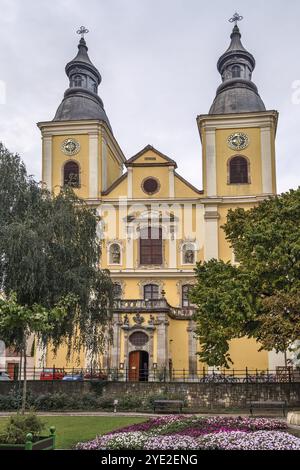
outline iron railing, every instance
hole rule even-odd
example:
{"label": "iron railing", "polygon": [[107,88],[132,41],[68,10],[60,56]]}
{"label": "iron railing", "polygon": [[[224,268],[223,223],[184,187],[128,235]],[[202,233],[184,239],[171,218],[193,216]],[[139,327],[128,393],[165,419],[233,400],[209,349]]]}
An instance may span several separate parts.
{"label": "iron railing", "polygon": [[[53,367],[37,368],[38,367],[27,368],[27,380],[33,380],[56,381],[60,380],[67,381],[110,381],[125,382],[129,381],[168,382],[190,382],[208,384],[233,384],[246,383],[250,384],[279,383],[300,383],[300,368],[290,367],[277,367],[276,370],[263,370],[246,368],[244,369],[231,369],[221,370],[204,368],[191,371],[183,369],[158,368],[144,369],[138,369],[134,367],[110,368],[82,368],[78,367],[70,368],[67,367],[59,368],[54,365]],[[12,380],[23,380],[23,371],[19,371],[18,377],[11,377]]]}

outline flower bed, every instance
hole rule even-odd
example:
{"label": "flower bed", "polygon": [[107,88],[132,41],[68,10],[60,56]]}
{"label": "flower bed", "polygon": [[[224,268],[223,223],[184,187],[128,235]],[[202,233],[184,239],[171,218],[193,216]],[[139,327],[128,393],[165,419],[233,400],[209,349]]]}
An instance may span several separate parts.
{"label": "flower bed", "polygon": [[203,417],[171,415],[155,418],[142,423],[126,427],[105,435],[97,437],[93,440],[86,443],[78,443],[76,449],[86,450],[109,449],[148,449],[167,450],[178,449],[182,450],[193,449],[248,450],[296,450],[300,450],[300,439],[286,433],[287,425],[282,421],[263,418],[229,417]]}

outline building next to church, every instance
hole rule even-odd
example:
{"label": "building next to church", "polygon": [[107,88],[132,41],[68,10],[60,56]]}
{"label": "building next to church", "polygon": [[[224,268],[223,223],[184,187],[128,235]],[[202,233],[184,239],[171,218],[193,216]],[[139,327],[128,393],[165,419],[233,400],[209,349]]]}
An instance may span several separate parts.
{"label": "building next to church", "polygon": [[[49,189],[56,191],[64,184],[71,184],[78,195],[101,214],[102,225],[99,234],[102,238],[101,267],[109,269],[114,283],[116,300],[113,316],[113,339],[97,366],[129,370],[129,378],[145,380],[145,370],[164,369],[190,374],[203,367],[196,354],[200,347],[194,334],[193,307],[190,303],[188,293],[195,280],[195,263],[213,258],[236,262],[221,226],[225,223],[228,210],[239,207],[250,208],[269,196],[276,194],[275,143],[278,114],[275,110],[267,110],[252,79],[255,63],[254,56],[242,46],[240,30],[235,20],[229,47],[219,58],[217,65],[222,81],[208,113],[197,116],[197,124],[202,147],[202,189],[198,189],[182,177],[173,158],[150,145],[146,146],[133,156],[124,156],[98,92],[102,77],[90,58],[83,34],[80,40],[76,57],[66,65],[69,86],[53,120],[37,123],[42,135],[42,178]],[[259,345],[253,339],[243,338],[230,342],[230,353],[236,369],[271,369],[283,364],[283,357],[272,352],[259,351]],[[55,359],[49,349],[43,365],[57,367],[77,365],[75,356],[67,365],[65,351],[62,347]],[[80,366],[89,366],[88,353],[80,356]]]}

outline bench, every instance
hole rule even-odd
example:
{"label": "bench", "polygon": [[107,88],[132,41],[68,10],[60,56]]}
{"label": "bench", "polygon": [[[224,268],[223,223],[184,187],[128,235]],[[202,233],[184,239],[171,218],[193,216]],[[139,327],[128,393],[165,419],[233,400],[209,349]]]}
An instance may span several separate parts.
{"label": "bench", "polygon": [[153,404],[154,413],[156,410],[165,411],[170,411],[176,409],[177,409],[181,414],[184,403],[184,402],[180,400],[155,400]]}
{"label": "bench", "polygon": [[284,401],[271,401],[267,400],[269,401],[254,401],[250,402],[250,415],[253,416],[253,410],[256,409],[265,409],[267,410],[272,409],[276,409],[280,408],[282,411],[284,418],[286,415],[286,402]]}

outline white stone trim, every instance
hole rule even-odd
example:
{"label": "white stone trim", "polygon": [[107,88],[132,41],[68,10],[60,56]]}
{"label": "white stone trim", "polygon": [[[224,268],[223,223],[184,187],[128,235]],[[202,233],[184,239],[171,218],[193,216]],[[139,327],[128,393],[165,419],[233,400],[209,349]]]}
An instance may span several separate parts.
{"label": "white stone trim", "polygon": [[89,134],[89,198],[95,198],[99,195],[99,191],[98,170],[99,172],[98,163],[99,159],[98,150],[98,134]]}
{"label": "white stone trim", "polygon": [[271,141],[271,127],[262,127],[261,130],[261,149],[262,171],[262,194],[269,194],[273,192],[272,177],[272,164]]}
{"label": "white stone trim", "polygon": [[46,185],[49,190],[52,190],[52,136],[48,136],[43,138],[43,172],[42,170],[43,177],[43,181]]}
{"label": "white stone trim", "polygon": [[206,131],[206,180],[207,196],[217,196],[216,161],[216,134],[215,129]]}
{"label": "white stone trim", "polygon": [[169,167],[169,196],[170,198],[174,198],[175,196],[175,182],[174,171],[174,167]]}

